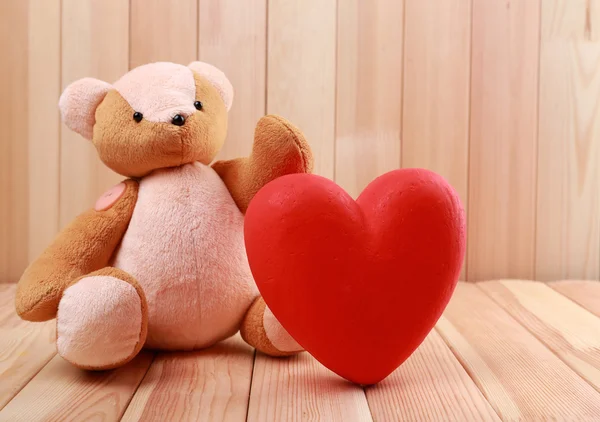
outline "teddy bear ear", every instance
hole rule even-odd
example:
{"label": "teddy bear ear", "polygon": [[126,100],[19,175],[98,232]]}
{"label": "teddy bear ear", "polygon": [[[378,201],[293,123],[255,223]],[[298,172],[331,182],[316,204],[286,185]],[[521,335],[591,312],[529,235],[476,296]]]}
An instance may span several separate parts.
{"label": "teddy bear ear", "polygon": [[59,107],[62,118],[67,127],[89,140],[92,140],[93,131],[93,127],[95,123],[95,111],[98,106],[112,87],[110,84],[94,78],[84,78],[69,84],[62,94],[59,101]]}
{"label": "teddy bear ear", "polygon": [[189,64],[188,67],[193,71],[204,77],[216,88],[224,102],[228,112],[230,110],[233,100],[234,93],[232,85],[224,73],[216,67],[204,62],[196,61]]}

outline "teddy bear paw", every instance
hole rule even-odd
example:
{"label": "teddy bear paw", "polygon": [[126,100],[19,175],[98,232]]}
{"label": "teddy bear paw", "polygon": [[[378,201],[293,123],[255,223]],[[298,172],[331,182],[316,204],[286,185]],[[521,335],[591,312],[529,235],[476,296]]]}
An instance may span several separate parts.
{"label": "teddy bear paw", "polygon": [[60,301],[57,316],[57,351],[64,359],[82,369],[101,370],[110,369],[121,366],[135,357],[143,345],[147,331],[147,308],[144,294],[134,280],[124,272],[111,267],[83,277],[66,289]]}

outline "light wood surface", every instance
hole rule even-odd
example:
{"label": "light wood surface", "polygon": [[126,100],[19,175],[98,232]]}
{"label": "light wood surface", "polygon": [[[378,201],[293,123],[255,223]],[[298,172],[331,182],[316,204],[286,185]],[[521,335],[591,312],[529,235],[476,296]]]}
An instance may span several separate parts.
{"label": "light wood surface", "polygon": [[16,282],[28,261],[28,249],[27,240],[29,235],[28,212],[29,208],[28,197],[29,175],[27,170],[28,150],[28,92],[28,55],[23,51],[23,47],[28,45],[28,28],[23,23],[28,21],[29,14],[27,2],[3,1],[0,5],[0,51],[2,55],[2,64],[0,68],[0,193],[3,197],[0,201],[0,282]]}
{"label": "light wood surface", "polygon": [[124,421],[244,421],[247,412],[254,357],[254,351],[237,335],[205,351],[164,354],[157,356],[138,389],[123,418]]}
{"label": "light wood surface", "polygon": [[1,410],[43,367],[55,354],[55,323],[52,321],[34,324],[24,322],[19,319],[14,309],[14,302],[15,286],[11,284],[0,289],[0,408]]}
{"label": "light wood surface", "polygon": [[600,413],[600,394],[527,330],[501,308],[475,284],[460,284],[457,289],[443,317],[437,325],[438,330],[500,417],[504,420],[545,420],[555,418],[562,420],[591,420]]}
{"label": "light wood surface", "polygon": [[313,150],[315,157],[315,173],[330,178],[334,177],[334,144],[336,69],[336,0],[277,0],[269,2],[267,28],[268,41],[267,76],[267,112],[282,115],[302,129]]}
{"label": "light wood surface", "polygon": [[[54,322],[37,324],[20,321],[14,313],[14,285],[0,285],[0,421],[70,421],[91,420],[118,421],[212,420],[273,422],[309,420],[344,421],[523,421],[544,420],[595,421],[600,413],[600,392],[593,387],[598,387],[599,317],[556,290],[572,292],[576,285],[593,297],[595,282],[562,281],[549,287],[545,284],[522,280],[505,280],[475,284],[460,283],[444,315],[426,339],[405,363],[386,379],[374,386],[361,387],[345,381],[321,365],[307,353],[291,358],[271,358],[253,351],[238,335],[203,351],[153,354],[145,351],[127,366],[113,371],[87,372],[73,367],[54,353]],[[587,304],[598,309],[600,302],[597,295]]]}
{"label": "light wood surface", "polygon": [[[87,0],[62,0],[62,41],[61,46],[62,56],[61,67],[62,91],[69,84],[83,77],[94,77],[112,83],[127,71],[129,50],[129,9],[128,0],[117,0],[106,2]],[[63,124],[61,128],[60,205],[60,227],[64,227],[78,214],[92,207],[99,196],[106,190],[124,178],[110,170],[100,161],[91,142],[71,131]]]}
{"label": "light wood surface", "polygon": [[593,281],[564,280],[551,283],[548,284],[551,287],[566,297],[567,297],[597,316],[600,317],[600,284]]}
{"label": "light wood surface", "polygon": [[56,100],[61,94],[61,53],[61,25],[60,0],[29,0],[28,41],[28,83],[27,88],[28,114],[28,158],[27,162],[29,195],[28,202],[28,234],[27,243],[28,261],[36,258],[52,240],[57,232],[59,223],[60,151],[60,120]]}
{"label": "light wood surface", "polygon": [[200,0],[198,15],[199,28],[198,51],[198,59],[212,64],[224,71],[234,88],[234,100],[229,115],[228,135],[224,146],[217,159],[231,159],[250,154],[256,122],[266,113],[266,38],[267,0],[248,0],[241,2],[237,0]]}
{"label": "light wood surface", "polygon": [[256,121],[266,113],[282,114],[303,130],[315,153],[316,173],[333,179],[355,197],[379,174],[400,167],[428,167],[446,177],[459,193],[468,215],[467,255],[461,278],[470,281],[510,278],[543,280],[580,279],[600,280],[600,6],[598,0],[371,0],[176,0],[4,0],[0,2],[0,199],[0,283],[16,282],[26,267],[52,240],[58,230],[91,206],[106,189],[123,179],[102,165],[92,145],[60,123],[57,105],[60,93],[71,82],[86,75],[112,82],[137,65],[164,59],[184,64],[204,59],[223,69],[234,85],[235,95],[230,115],[228,139],[218,159],[246,156],[250,153]]}
{"label": "light wood surface", "polygon": [[475,281],[498,278],[533,278],[535,251],[537,124],[539,41],[539,0],[517,1],[501,1],[473,0],[472,33],[470,143],[469,178],[468,249],[468,279]]}
{"label": "light wood surface", "polygon": [[[434,0],[406,0],[405,14],[404,91],[402,114],[402,167],[418,167],[430,169],[444,176],[458,192],[464,207],[468,208],[469,109],[470,97],[471,17],[471,1],[457,0],[440,1]],[[465,279],[466,258],[460,278]]]}
{"label": "light wood surface", "polygon": [[423,343],[407,361],[391,375],[379,384],[366,389],[367,398],[374,420],[381,421],[450,421],[498,421],[499,418],[472,380],[437,332],[433,330]]}
{"label": "light wood surface", "polygon": [[129,56],[129,67],[133,68],[146,63],[160,61],[169,61],[181,63],[186,65],[197,58],[198,42],[198,0],[179,0],[172,2],[167,2],[159,0],[131,0],[131,15],[130,42],[131,50]]}
{"label": "light wood surface", "polygon": [[363,389],[342,379],[321,365],[309,355],[303,354],[290,358],[276,359],[257,353],[255,361],[247,419],[249,422],[318,420],[329,421],[371,421],[371,415]]}
{"label": "light wood surface", "polygon": [[390,2],[385,0],[370,1],[353,0],[338,2],[337,23],[336,111],[335,156],[335,181],[356,199],[370,181],[382,174],[400,167],[400,140],[401,124],[403,53],[403,1]]}
{"label": "light wood surface", "polygon": [[515,281],[495,281],[478,284],[482,289],[516,319],[520,323],[553,351],[576,372],[600,392],[600,319],[544,284],[537,282]]}
{"label": "light wood surface", "polygon": [[600,275],[600,179],[600,34],[600,7],[597,1],[543,0],[541,32],[538,169],[536,279],[547,281],[559,279],[598,279]]}

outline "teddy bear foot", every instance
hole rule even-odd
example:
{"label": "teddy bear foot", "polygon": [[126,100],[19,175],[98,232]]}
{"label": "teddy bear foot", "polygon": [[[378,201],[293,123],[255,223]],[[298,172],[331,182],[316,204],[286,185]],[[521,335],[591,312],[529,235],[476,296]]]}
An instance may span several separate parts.
{"label": "teddy bear foot", "polygon": [[268,307],[262,297],[258,297],[248,311],[242,323],[240,331],[242,338],[249,344],[261,352],[274,357],[291,356],[299,353],[304,350],[283,327],[277,320]]}
{"label": "teddy bear foot", "polygon": [[103,370],[115,368],[123,365],[135,357],[142,347],[146,339],[148,315],[146,299],[144,293],[135,279],[126,273],[116,268],[105,268],[78,279],[65,290],[59,304],[57,319],[57,350],[62,357],[77,367],[90,370]]}

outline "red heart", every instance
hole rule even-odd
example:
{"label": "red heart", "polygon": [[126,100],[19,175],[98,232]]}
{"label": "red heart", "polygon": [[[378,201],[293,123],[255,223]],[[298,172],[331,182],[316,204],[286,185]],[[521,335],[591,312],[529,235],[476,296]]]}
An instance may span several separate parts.
{"label": "red heart", "polygon": [[261,189],[251,202],[245,218],[245,239],[250,266],[259,289],[272,312],[298,343],[326,367],[352,382],[366,385],[380,382],[406,360],[421,343],[439,319],[455,288],[465,253],[465,217],[457,192],[440,176],[424,169],[402,169],[387,173],[374,180],[355,201],[334,182],[318,176],[306,174],[288,175],[275,180]]}

